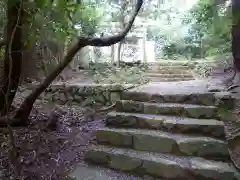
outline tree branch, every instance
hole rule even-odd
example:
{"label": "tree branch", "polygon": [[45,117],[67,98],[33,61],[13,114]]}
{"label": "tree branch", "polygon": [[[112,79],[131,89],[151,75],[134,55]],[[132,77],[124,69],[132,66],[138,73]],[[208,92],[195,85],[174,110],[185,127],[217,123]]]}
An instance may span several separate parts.
{"label": "tree branch", "polygon": [[93,38],[79,37],[79,40],[81,44],[100,47],[106,46],[110,46],[119,42],[124,39],[127,34],[130,30],[140,9],[143,3],[143,0],[138,0],[134,11],[133,14],[130,19],[128,23],[125,27],[122,32],[121,32],[117,35],[113,36],[98,38]]}
{"label": "tree branch", "polygon": [[30,113],[32,108],[35,101],[38,97],[52,82],[62,71],[73,59],[76,54],[80,50],[84,47],[89,45],[92,46],[96,46],[100,47],[105,46],[109,46],[119,42],[124,39],[127,34],[131,28],[138,13],[143,3],[143,0],[137,0],[137,1],[134,12],[125,28],[117,35],[110,36],[101,38],[95,38],[87,37],[89,38],[83,37],[84,38],[78,37],[77,42],[73,44],[73,46],[69,49],[62,62],[59,63],[59,64],[42,83],[37,87],[35,91],[34,91],[24,100],[15,116],[15,118],[26,122]]}

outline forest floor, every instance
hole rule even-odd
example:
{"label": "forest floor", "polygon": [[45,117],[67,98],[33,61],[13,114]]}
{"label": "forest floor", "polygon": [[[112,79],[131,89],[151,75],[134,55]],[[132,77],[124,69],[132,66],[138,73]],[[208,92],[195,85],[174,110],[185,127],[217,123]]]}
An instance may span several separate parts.
{"label": "forest floor", "polygon": [[[69,180],[68,174],[78,163],[82,164],[84,170],[87,166],[84,162],[84,154],[92,144],[95,144],[95,130],[104,126],[104,120],[107,112],[100,114],[95,114],[94,118],[88,118],[85,116],[86,110],[78,106],[58,106],[58,108],[54,105],[38,99],[31,114],[32,123],[29,127],[17,128],[13,128],[16,139],[16,144],[19,151],[19,158],[14,160],[9,160],[9,153],[7,141],[7,133],[5,129],[0,129],[1,136],[0,139],[1,144],[0,149],[0,180]],[[98,171],[102,173],[104,177],[111,177],[112,180],[139,180],[143,178],[131,176],[127,174],[106,169],[99,168]],[[57,126],[55,130],[52,130],[47,127],[48,120],[51,114],[58,114]],[[217,70],[213,77],[215,82],[222,82],[230,73],[217,73]],[[232,152],[234,155],[234,159],[240,159],[239,149],[240,145],[239,143],[237,147],[235,144]],[[26,95],[23,92],[19,93],[15,102],[16,106],[20,104]],[[240,125],[235,123],[234,127],[238,127]],[[233,129],[229,133],[237,131]],[[218,72],[222,72],[220,67]],[[240,87],[239,89],[239,96],[240,98]],[[233,125],[230,123],[229,127]]]}
{"label": "forest floor", "polygon": [[[95,144],[95,130],[104,126],[104,120],[107,112],[103,113],[95,114],[94,118],[90,119],[85,116],[86,110],[78,106],[68,106],[70,105],[62,106],[55,106],[46,102],[47,101],[37,100],[32,111],[31,116],[32,124],[26,128],[26,127],[13,128],[16,144],[19,151],[19,158],[13,160],[9,159],[9,153],[7,137],[8,132],[4,129],[0,129],[1,136],[0,140],[1,144],[0,149],[0,180],[69,180],[68,173],[79,163],[83,165],[83,168],[88,166],[84,162],[84,155],[90,145]],[[128,174],[100,168],[97,170],[100,171],[107,177],[111,177],[112,180],[138,180],[139,178],[127,175]],[[58,120],[56,129],[52,130],[47,127],[48,120],[51,115],[57,115]],[[21,91],[15,100],[15,106],[19,105],[27,94]]]}

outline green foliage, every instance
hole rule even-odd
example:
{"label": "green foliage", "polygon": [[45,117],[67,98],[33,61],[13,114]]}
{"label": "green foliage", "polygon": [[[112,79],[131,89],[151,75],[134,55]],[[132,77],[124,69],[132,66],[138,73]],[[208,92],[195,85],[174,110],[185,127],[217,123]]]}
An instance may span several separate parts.
{"label": "green foliage", "polygon": [[[52,1],[48,0],[36,0],[33,2],[29,2],[24,8],[28,14],[27,19],[26,28],[29,31],[26,38],[24,43],[26,47],[31,47],[32,42],[38,46],[38,50],[43,56],[44,71],[49,72],[53,70],[58,64],[59,57],[62,57],[65,51],[66,46],[68,46],[77,35],[86,36],[90,36],[94,35],[99,24],[101,20],[102,14],[101,7],[97,5],[97,1],[83,1],[79,4],[76,0],[56,0]],[[58,47],[57,51],[55,47]]]}
{"label": "green foliage", "polygon": [[209,77],[214,69],[219,65],[226,67],[226,68],[229,67],[230,62],[228,61],[231,60],[232,55],[230,54],[232,53],[223,53],[225,54],[221,54],[210,56],[204,60],[202,60],[198,62],[195,63],[194,71],[195,75],[200,77],[203,78]]}
{"label": "green foliage", "polygon": [[190,13],[191,19],[192,17],[190,33],[194,42],[198,44],[203,42],[203,47],[202,47],[205,56],[214,55],[216,54],[230,52],[231,34],[231,14],[229,9],[221,5],[217,6],[215,0],[199,0],[197,4],[191,9]]}
{"label": "green foliage", "polygon": [[171,57],[176,57],[180,55],[184,57],[193,58],[204,58],[208,56],[230,52],[231,42],[231,12],[229,8],[225,7],[221,4],[217,5],[215,0],[199,0],[186,14],[182,21],[182,25],[187,25],[190,27],[187,34],[184,38],[179,41],[173,41],[168,43],[164,45],[163,50],[164,56]]}
{"label": "green foliage", "polygon": [[[93,32],[97,26],[99,22],[101,15],[98,9],[96,4],[90,3],[83,3],[79,4],[74,0],[68,1],[70,0],[57,0],[53,1],[47,0],[35,0],[35,2],[28,4],[28,8],[26,9],[29,13],[28,20],[31,30],[28,40],[35,40],[40,39],[44,37],[45,38],[57,41],[60,43],[65,43],[66,40],[70,40],[74,35],[82,33],[83,34],[88,34],[89,31]],[[80,32],[76,29],[76,25],[80,26]],[[34,13],[31,12],[34,10]]]}

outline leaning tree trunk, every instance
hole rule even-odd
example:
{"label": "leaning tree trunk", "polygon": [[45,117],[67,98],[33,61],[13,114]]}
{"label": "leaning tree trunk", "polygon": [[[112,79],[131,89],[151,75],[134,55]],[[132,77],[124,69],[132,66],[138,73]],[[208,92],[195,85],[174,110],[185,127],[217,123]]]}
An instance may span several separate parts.
{"label": "leaning tree trunk", "polygon": [[16,0],[18,1],[8,1],[7,13],[7,17],[8,21],[7,24],[6,41],[4,61],[4,72],[3,83],[4,83],[0,93],[0,110],[2,116],[8,112],[16,93],[19,83],[21,73],[22,57],[22,53],[23,43],[21,42],[22,38],[22,31],[23,11],[22,4],[20,0]]}
{"label": "leaning tree trunk", "polygon": [[232,0],[232,33],[232,53],[234,62],[234,66],[236,70],[236,71],[240,72],[240,1],[238,0]]}

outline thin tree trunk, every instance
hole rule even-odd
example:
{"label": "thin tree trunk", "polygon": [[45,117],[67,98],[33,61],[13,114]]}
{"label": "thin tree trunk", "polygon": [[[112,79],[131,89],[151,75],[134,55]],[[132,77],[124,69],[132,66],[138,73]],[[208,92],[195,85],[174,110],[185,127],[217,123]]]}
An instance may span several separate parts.
{"label": "thin tree trunk", "polygon": [[111,48],[111,64],[114,64],[115,58],[115,45],[112,45]]}
{"label": "thin tree trunk", "polygon": [[4,72],[3,88],[1,89],[0,96],[0,109],[1,115],[5,115],[8,112],[16,93],[18,87],[21,74],[22,56],[22,50],[23,46],[22,39],[22,29],[23,13],[22,4],[20,0],[18,1],[9,1],[8,3],[7,16],[8,20],[7,25],[6,42],[7,42],[5,47]]}
{"label": "thin tree trunk", "polygon": [[117,55],[117,67],[120,67],[121,55],[122,42],[119,42],[118,46]]}
{"label": "thin tree trunk", "polygon": [[200,42],[201,40],[200,44],[201,48],[200,46],[201,50],[201,59],[205,58],[204,57],[204,53],[203,50],[204,52],[203,45],[203,41],[201,37],[201,39]]}
{"label": "thin tree trunk", "polygon": [[147,59],[146,50],[146,33],[145,31],[143,38],[143,63],[147,63]]}
{"label": "thin tree trunk", "polygon": [[[120,18],[120,27],[123,28],[125,27],[125,15],[127,7],[128,1],[126,0],[121,2]],[[124,42],[120,41],[119,44],[117,52],[117,67],[120,67],[121,55],[121,51],[123,43]]]}

